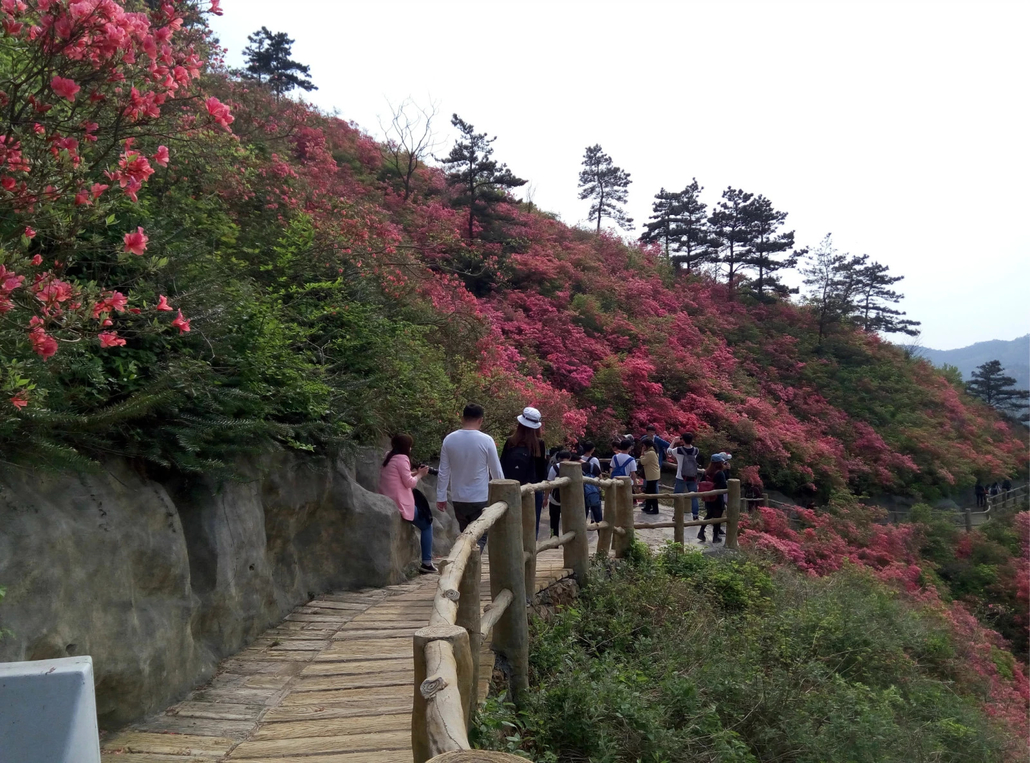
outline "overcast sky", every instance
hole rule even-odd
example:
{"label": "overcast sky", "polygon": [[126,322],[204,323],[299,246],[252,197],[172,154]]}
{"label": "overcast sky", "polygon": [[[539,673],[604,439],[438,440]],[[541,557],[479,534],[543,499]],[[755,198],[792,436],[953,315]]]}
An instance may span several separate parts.
{"label": "overcast sky", "polygon": [[443,155],[454,137],[448,121],[452,112],[497,137],[495,156],[532,184],[534,202],[572,224],[585,223],[588,203],[577,199],[577,181],[584,148],[598,142],[631,177],[629,212],[639,225],[650,216],[653,196],[662,187],[679,190],[696,176],[711,207],[728,185],[765,195],[783,212],[800,245],[814,246],[830,231],[839,250],[869,255],[906,279],[899,284],[909,317],[923,321],[921,344],[946,350],[989,339],[1011,339],[1030,332],[1030,150],[1028,146],[1030,1],[1016,1],[766,2],[490,2],[298,0],[222,0],[224,16],[212,22],[233,66],[240,66],[247,35],[263,25],[294,37],[293,58],[310,65],[317,90],[306,98],[379,136],[378,116],[389,116],[388,100],[437,101]]}

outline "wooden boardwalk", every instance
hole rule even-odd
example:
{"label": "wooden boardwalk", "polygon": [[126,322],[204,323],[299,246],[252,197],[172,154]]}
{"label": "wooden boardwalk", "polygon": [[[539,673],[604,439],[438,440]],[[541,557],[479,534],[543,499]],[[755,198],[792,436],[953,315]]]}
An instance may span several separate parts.
{"label": "wooden boardwalk", "polygon": [[[102,763],[209,763],[220,761],[323,763],[394,763],[412,760],[410,730],[413,689],[412,634],[428,623],[438,575],[430,575],[393,587],[324,595],[295,610],[246,649],[223,662],[211,682],[165,712],[102,740]],[[561,550],[540,553],[537,566],[537,591],[570,573],[562,565]],[[482,597],[489,601],[488,557],[484,555]],[[483,698],[489,685],[490,670],[483,669],[479,689]],[[484,668],[493,664],[492,655],[483,659]],[[489,642],[484,640],[484,652],[489,653]]]}

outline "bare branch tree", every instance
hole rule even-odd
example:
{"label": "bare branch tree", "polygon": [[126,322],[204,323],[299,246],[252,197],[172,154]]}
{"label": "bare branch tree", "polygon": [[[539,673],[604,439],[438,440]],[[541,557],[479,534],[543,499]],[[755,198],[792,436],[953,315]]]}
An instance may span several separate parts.
{"label": "bare branch tree", "polygon": [[383,152],[386,163],[400,177],[404,191],[404,201],[408,200],[412,191],[412,181],[415,173],[420,167],[425,165],[425,158],[432,155],[439,143],[432,129],[432,120],[436,116],[438,106],[436,102],[430,102],[429,106],[424,108],[409,97],[395,107],[387,100],[391,113],[390,123],[385,125],[380,117],[379,121],[380,127],[385,137]]}

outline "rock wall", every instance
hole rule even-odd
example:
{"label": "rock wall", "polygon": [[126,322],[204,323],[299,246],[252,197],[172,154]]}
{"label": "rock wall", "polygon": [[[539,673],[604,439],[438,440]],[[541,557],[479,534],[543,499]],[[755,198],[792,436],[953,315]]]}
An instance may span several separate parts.
{"label": "rock wall", "polygon": [[[102,728],[116,727],[160,709],[208,678],[219,660],[241,648],[299,604],[326,590],[388,585],[402,581],[419,556],[416,530],[402,521],[392,501],[373,492],[378,472],[375,454],[366,453],[335,464],[280,455],[262,462],[250,481],[217,484],[210,481],[160,481],[149,478],[125,462],[111,462],[95,475],[51,475],[11,470],[0,476],[0,585],[8,589],[0,607],[0,629],[9,631],[0,642],[0,662],[90,654],[95,665],[98,714]],[[454,519],[438,513],[436,547],[444,552],[454,536]]]}

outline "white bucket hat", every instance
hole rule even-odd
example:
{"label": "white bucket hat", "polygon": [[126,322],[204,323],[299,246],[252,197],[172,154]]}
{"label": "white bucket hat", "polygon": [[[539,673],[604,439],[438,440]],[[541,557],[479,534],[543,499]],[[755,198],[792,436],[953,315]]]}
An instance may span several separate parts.
{"label": "white bucket hat", "polygon": [[528,428],[535,429],[539,429],[542,425],[542,417],[540,411],[533,407],[525,407],[521,415],[517,416],[517,421]]}

